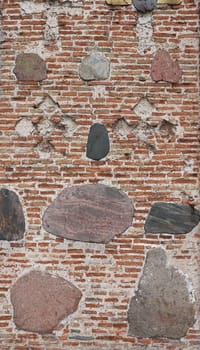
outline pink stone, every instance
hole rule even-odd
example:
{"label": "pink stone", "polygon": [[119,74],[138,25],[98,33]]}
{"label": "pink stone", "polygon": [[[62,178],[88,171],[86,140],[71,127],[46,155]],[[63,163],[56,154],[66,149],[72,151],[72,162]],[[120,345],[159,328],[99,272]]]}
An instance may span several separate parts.
{"label": "pink stone", "polygon": [[16,64],[14,69],[14,73],[19,81],[41,81],[45,79],[46,79],[47,75],[46,63],[45,62],[40,56],[34,53],[22,53],[17,56],[16,60]]}
{"label": "pink stone", "polygon": [[53,329],[58,326],[59,322],[69,315],[76,311],[82,295],[79,289],[74,286],[73,284],[62,278],[38,271],[33,271],[19,278],[13,286],[11,290],[11,300],[14,310],[14,321],[18,329],[22,329],[26,331],[36,332],[43,334],[52,332]]}
{"label": "pink stone", "polygon": [[177,83],[180,81],[182,74],[178,62],[172,60],[168,52],[162,49],[161,49],[159,50],[158,50],[153,60],[151,70],[151,76],[153,80],[157,82],[162,80],[168,82],[173,83]]}
{"label": "pink stone", "polygon": [[63,190],[45,212],[43,218],[43,227],[49,233],[69,239],[89,242],[102,243],[107,243],[116,235],[123,233],[132,223],[133,215],[134,211],[131,199],[122,191],[116,188],[98,184],[93,185],[87,184],[86,185],[74,186],[69,187]]}

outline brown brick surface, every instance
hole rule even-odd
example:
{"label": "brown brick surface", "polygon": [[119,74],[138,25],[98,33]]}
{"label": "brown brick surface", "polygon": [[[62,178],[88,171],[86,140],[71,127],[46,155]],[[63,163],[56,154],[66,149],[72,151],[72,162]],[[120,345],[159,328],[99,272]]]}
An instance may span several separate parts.
{"label": "brown brick surface", "polygon": [[[5,40],[1,45],[0,148],[0,186],[16,191],[22,201],[26,219],[26,237],[20,242],[0,242],[0,259],[1,263],[0,282],[0,341],[2,350],[56,350],[65,349],[98,350],[102,349],[127,350],[199,350],[200,345],[199,316],[200,299],[199,276],[199,228],[189,235],[178,236],[164,235],[144,235],[144,223],[152,203],[159,201],[184,203],[188,199],[198,201],[199,181],[199,52],[198,39],[199,13],[197,1],[186,0],[175,6],[160,5],[152,14],[153,37],[145,54],[138,53],[139,40],[144,40],[136,31],[139,15],[133,6],[108,6],[104,0],[90,1],[74,1],[70,8],[66,2],[35,1],[3,0],[0,5],[1,13],[1,29],[4,33]],[[137,339],[128,336],[127,312],[129,303],[142,272],[147,251],[156,245],[165,248],[170,262],[189,277],[196,299],[196,322],[185,337],[179,340],[161,339]],[[116,237],[106,245],[70,241],[50,235],[41,228],[41,218],[46,208],[67,185],[101,183],[119,188],[126,192],[135,204],[135,216],[132,227],[122,235]],[[36,268],[60,276],[72,282],[83,292],[79,310],[50,335],[40,336],[36,334],[17,330],[13,322],[9,291],[14,282],[24,273]],[[45,60],[47,67],[47,79],[41,82],[22,82],[17,80],[13,72],[17,55],[23,52],[37,53]],[[154,56],[153,45],[168,51],[173,60],[177,60],[183,73],[180,83],[153,82],[150,75],[152,61]],[[94,47],[110,60],[111,70],[109,80],[85,82],[81,80],[78,73],[81,61]],[[86,159],[86,145],[89,128],[95,121],[105,125],[109,134],[111,149],[106,158],[98,162]],[[58,116],[68,115],[78,126],[72,133],[64,133],[62,128],[54,128],[50,135],[43,135],[38,131],[37,122],[51,115],[50,107],[44,103],[46,95],[50,98]],[[145,124],[133,109],[144,96],[156,107],[151,116]],[[16,133],[16,125],[23,117],[33,121],[34,133],[24,138]],[[176,128],[173,137],[158,131],[163,119],[169,120]],[[56,22],[51,39],[45,37],[48,21],[56,11]],[[115,125],[122,117],[130,128],[126,135],[116,132]],[[52,146],[43,156],[40,152],[40,145],[48,143]],[[58,37],[54,36],[57,28]]]}

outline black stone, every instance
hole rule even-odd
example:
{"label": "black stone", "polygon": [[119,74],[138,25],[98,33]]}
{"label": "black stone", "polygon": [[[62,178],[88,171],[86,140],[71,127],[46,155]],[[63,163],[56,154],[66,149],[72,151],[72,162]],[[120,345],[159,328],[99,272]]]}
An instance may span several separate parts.
{"label": "black stone", "polygon": [[10,190],[4,188],[0,190],[0,240],[5,240],[9,241],[22,239],[25,231],[25,220],[22,206],[18,197],[16,193]]}
{"label": "black stone", "polygon": [[103,158],[108,154],[110,146],[109,144],[109,140],[108,133],[104,125],[102,124],[97,123],[91,126],[88,138],[87,145],[87,157],[93,160],[99,160]]}
{"label": "black stone", "polygon": [[158,202],[153,204],[152,208],[151,208],[145,224],[145,233],[153,233],[157,234],[157,233],[180,234],[184,234],[188,233],[199,223],[200,219],[200,212],[193,207],[193,206],[182,204],[168,203]]}

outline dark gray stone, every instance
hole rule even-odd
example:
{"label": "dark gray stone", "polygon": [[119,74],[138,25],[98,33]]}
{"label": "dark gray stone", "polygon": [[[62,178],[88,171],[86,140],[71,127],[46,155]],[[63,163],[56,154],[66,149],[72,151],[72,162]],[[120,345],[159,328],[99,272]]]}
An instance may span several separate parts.
{"label": "dark gray stone", "polygon": [[193,297],[190,290],[188,288],[188,283],[182,272],[179,272],[174,266],[168,266],[166,255],[164,250],[160,248],[156,248],[150,250],[147,254],[142,276],[140,280],[135,294],[131,300],[128,312],[129,332],[129,336],[141,338],[165,337],[174,339],[178,339],[186,335],[188,328],[194,324],[195,320],[195,310]]}
{"label": "dark gray stone", "polygon": [[147,12],[152,11],[156,8],[157,4],[157,1],[155,0],[133,0],[133,4],[138,11],[143,13]]}
{"label": "dark gray stone", "polygon": [[169,54],[166,50],[162,49],[159,49],[156,53],[153,60],[151,68],[151,76],[153,80],[157,82],[160,81],[164,81],[172,83],[177,83],[180,81],[182,74],[181,70],[177,61],[173,61]]}
{"label": "dark gray stone", "polygon": [[92,185],[88,184],[86,185],[74,186],[64,189],[47,209],[44,214],[43,219],[43,226],[46,231],[55,235],[69,239],[89,242],[104,243],[108,243],[114,236],[123,232],[132,224],[133,214],[134,211],[132,202],[126,194],[120,190],[100,184]]}
{"label": "dark gray stone", "polygon": [[33,271],[18,279],[11,289],[11,300],[14,310],[14,321],[17,328],[27,331],[35,332],[43,334],[52,332],[53,329],[57,327],[60,321],[77,310],[80,299],[82,295],[79,289],[77,288],[71,283],[62,278],[38,271]]}
{"label": "dark gray stone", "polygon": [[91,126],[88,138],[87,145],[87,157],[94,160],[99,160],[103,158],[108,154],[110,146],[108,133],[104,125],[97,123]]}
{"label": "dark gray stone", "polygon": [[103,80],[108,79],[110,70],[110,63],[108,59],[103,55],[100,53],[96,51],[92,51],[89,55],[84,58],[80,66],[79,71],[80,77],[84,80],[88,81],[95,80]]}
{"label": "dark gray stone", "polygon": [[180,234],[184,234],[188,233],[199,223],[200,219],[200,212],[193,207],[193,206],[182,204],[168,203],[158,202],[153,204],[152,208],[151,208],[145,224],[145,233],[157,233]]}
{"label": "dark gray stone", "polygon": [[5,240],[10,241],[22,239],[24,235],[25,229],[25,220],[22,206],[18,197],[16,193],[10,190],[4,188],[0,190],[0,240]]}
{"label": "dark gray stone", "polygon": [[17,56],[16,60],[16,64],[14,69],[14,73],[19,81],[41,81],[45,79],[46,79],[47,75],[46,64],[44,60],[38,55],[33,53],[22,53]]}

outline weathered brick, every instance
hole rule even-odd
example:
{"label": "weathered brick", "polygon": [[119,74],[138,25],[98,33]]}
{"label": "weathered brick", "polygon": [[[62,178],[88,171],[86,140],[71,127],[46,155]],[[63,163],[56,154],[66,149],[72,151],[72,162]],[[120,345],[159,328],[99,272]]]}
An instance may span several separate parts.
{"label": "weathered brick", "polygon": [[[1,243],[2,268],[0,273],[1,287],[1,311],[0,315],[2,350],[32,350],[84,349],[97,350],[111,348],[119,350],[148,348],[165,350],[192,349],[197,350],[200,345],[200,335],[195,328],[190,329],[186,337],[173,343],[166,339],[140,339],[127,337],[126,321],[129,299],[141,275],[147,251],[153,247],[163,245],[173,261],[189,277],[198,301],[199,297],[198,278],[197,274],[199,261],[198,244],[199,234],[197,229],[188,238],[168,235],[144,235],[144,223],[150,208],[157,201],[186,203],[187,200],[198,200],[199,146],[199,123],[198,28],[199,13],[197,3],[186,0],[175,6],[160,5],[151,15],[152,29],[150,51],[138,53],[138,41],[146,45],[145,24],[138,37],[138,23],[146,18],[138,14],[133,6],[108,6],[105,1],[75,1],[70,5],[63,0],[55,1],[35,1],[5,0],[0,3],[1,15],[1,28],[6,39],[1,45],[0,156],[0,185],[18,192],[24,208],[26,223],[25,239],[19,242]],[[66,186],[87,183],[101,183],[119,188],[127,193],[134,202],[136,211],[133,226],[122,236],[116,237],[107,245],[71,242],[44,232],[41,228],[41,219],[45,209]],[[12,322],[12,310],[7,295],[11,286],[22,270],[28,270],[42,266],[43,270],[69,277],[85,295],[80,310],[54,334],[42,338],[35,334],[17,332]],[[36,53],[44,59],[47,65],[47,79],[42,82],[17,82],[13,72],[17,55],[24,52]],[[182,80],[177,84],[162,82],[155,83],[149,78],[155,48],[167,50],[172,58],[179,62],[182,72]],[[110,151],[105,161],[91,161],[85,158],[88,128],[96,122],[105,124],[110,140]],[[79,64],[94,48],[110,61],[110,76],[104,81],[82,81],[79,76]],[[146,124],[141,127],[141,116],[136,114],[134,108],[142,98],[148,98],[156,107]],[[16,125],[21,118],[28,118],[35,126],[35,130],[29,137],[20,137],[16,132]],[[42,140],[36,128],[41,117],[53,122],[53,131],[49,140]],[[57,121],[61,115],[67,115],[76,123],[77,128],[73,135],[55,127]],[[165,118],[174,125],[174,135],[170,138],[159,130],[159,126]],[[42,158],[37,145],[43,141],[49,141],[53,146],[47,158]],[[127,134],[126,128],[117,133],[114,125],[122,118],[129,129]],[[47,31],[58,32],[52,40],[44,40]],[[78,330],[77,339],[70,339],[71,329]],[[55,13],[55,25],[49,26],[48,18],[52,18],[51,13]],[[48,95],[50,99],[49,105],[44,98]]]}

